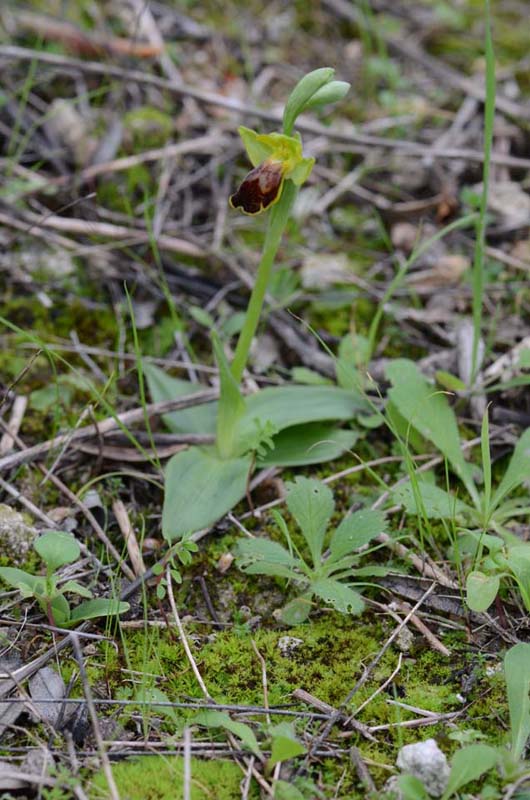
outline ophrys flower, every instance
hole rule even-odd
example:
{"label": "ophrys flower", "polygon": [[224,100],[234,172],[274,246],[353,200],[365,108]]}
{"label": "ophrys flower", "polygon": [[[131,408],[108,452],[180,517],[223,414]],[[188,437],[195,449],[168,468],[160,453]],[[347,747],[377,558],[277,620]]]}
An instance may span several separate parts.
{"label": "ophrys flower", "polygon": [[301,142],[299,138],[277,133],[261,134],[242,126],[239,131],[249,158],[254,167],[245,178],[237,190],[230,198],[230,205],[248,215],[256,215],[266,210],[276,203],[281,196],[285,180],[291,180],[297,187],[306,181],[316,160],[303,156]]}

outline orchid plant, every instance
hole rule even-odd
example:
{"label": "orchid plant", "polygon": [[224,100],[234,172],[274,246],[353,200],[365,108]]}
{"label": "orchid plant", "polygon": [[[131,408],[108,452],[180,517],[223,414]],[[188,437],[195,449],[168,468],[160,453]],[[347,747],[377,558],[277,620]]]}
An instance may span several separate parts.
{"label": "orchid plant", "polygon": [[[320,385],[316,386],[291,385],[267,388],[245,397],[240,387],[260,318],[277,252],[299,189],[308,178],[315,159],[304,156],[301,138],[294,130],[297,117],[306,110],[339,101],[346,95],[350,84],[334,80],[334,69],[322,68],[305,75],[293,90],[285,106],[282,132],[260,133],[242,126],[239,132],[252,168],[230,199],[231,208],[251,216],[267,213],[268,218],[261,259],[232,362],[228,361],[218,336],[212,331],[212,340],[220,378],[220,397],[218,402],[166,414],[165,422],[173,432],[211,434],[215,435],[215,446],[194,446],[173,456],[167,465],[162,527],[165,538],[171,541],[213,524],[245,496],[249,478],[255,466],[291,466],[321,462],[334,458],[353,446],[358,434],[352,429],[338,429],[337,422],[350,420],[360,413],[369,413],[369,408],[361,395],[349,386]],[[153,400],[160,401],[200,391],[200,385],[169,377],[160,369],[147,364],[144,368]]]}

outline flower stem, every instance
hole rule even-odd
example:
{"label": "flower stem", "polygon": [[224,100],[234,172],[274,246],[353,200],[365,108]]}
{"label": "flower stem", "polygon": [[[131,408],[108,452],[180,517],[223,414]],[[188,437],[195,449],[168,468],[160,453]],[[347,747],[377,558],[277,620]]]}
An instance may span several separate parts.
{"label": "flower stem", "polygon": [[297,188],[292,181],[286,180],[279,200],[271,210],[263,247],[263,251],[254,286],[247,309],[244,323],[240,334],[231,368],[232,375],[236,381],[240,383],[247,362],[252,341],[257,329],[265,296],[270,279],[272,268],[289,216],[290,211],[297,193]]}

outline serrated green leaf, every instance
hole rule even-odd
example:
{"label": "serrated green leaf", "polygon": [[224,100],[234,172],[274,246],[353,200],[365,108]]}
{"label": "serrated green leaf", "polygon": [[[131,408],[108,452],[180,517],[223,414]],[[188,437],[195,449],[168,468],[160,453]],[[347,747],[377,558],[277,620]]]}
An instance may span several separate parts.
{"label": "serrated green leaf", "polygon": [[354,590],[344,584],[330,578],[326,579],[320,579],[311,583],[310,590],[317,596],[341,613],[347,613],[355,615],[361,614],[364,609],[364,602],[361,596]]}
{"label": "serrated green leaf", "polygon": [[385,516],[380,512],[371,510],[362,509],[343,519],[331,537],[330,547],[331,559],[336,560],[345,556],[367,544],[375,537],[386,529]]}
{"label": "serrated green leaf", "polygon": [[332,492],[326,485],[318,481],[299,476],[295,482],[287,486],[288,493],[286,502],[289,510],[297,522],[310,550],[314,566],[320,565],[325,535],[335,506]]}
{"label": "serrated green leaf", "polygon": [[392,493],[393,501],[404,507],[406,513],[417,515],[424,512],[429,519],[438,519],[443,518],[452,519],[458,515],[471,513],[473,509],[466,503],[436,485],[418,480],[417,487],[421,500],[421,505],[419,509],[413,487],[408,483],[397,487]]}
{"label": "serrated green leaf", "polygon": [[298,564],[298,560],[279,544],[270,540],[261,538],[243,539],[238,542],[236,549],[238,566],[245,572],[252,574],[276,575],[280,577],[291,578],[301,577],[293,571]]}

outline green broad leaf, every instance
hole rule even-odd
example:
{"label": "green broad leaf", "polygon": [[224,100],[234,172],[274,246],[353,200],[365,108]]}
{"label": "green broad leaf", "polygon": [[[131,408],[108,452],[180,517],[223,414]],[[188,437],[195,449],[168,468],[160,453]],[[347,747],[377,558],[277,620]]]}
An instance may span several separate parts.
{"label": "green broad leaf", "polygon": [[139,702],[143,719],[149,712],[155,712],[164,715],[177,725],[179,722],[179,718],[174,707],[167,705],[159,705],[171,703],[166,693],[155,687],[143,687],[138,690],[135,699]]}
{"label": "green broad leaf", "polygon": [[516,763],[522,758],[530,732],[530,700],[529,696],[530,682],[530,643],[520,643],[509,649],[504,658],[504,668],[510,717],[511,747],[511,754]]}
{"label": "green broad leaf", "polygon": [[477,743],[464,747],[456,752],[451,761],[451,769],[446,788],[442,796],[442,800],[447,800],[469,782],[476,780],[495,766],[499,758],[499,753],[497,749],[488,745]]}
{"label": "green broad leaf", "polygon": [[332,425],[328,425],[317,423],[310,423],[302,425],[289,427],[273,437],[274,448],[266,453],[258,462],[260,467],[271,466],[279,466],[283,467],[308,465],[330,461],[335,459],[354,446],[358,438],[358,433],[350,430],[341,430]]}
{"label": "green broad leaf", "polygon": [[274,800],[307,800],[307,796],[292,784],[282,780],[275,781],[274,790]]}
{"label": "green broad leaf", "polygon": [[355,615],[361,614],[365,606],[362,597],[354,590],[344,584],[330,578],[325,579],[320,579],[311,583],[310,589],[314,594],[340,612]]}
{"label": "green broad leaf", "polygon": [[452,374],[445,371],[437,371],[435,374],[435,379],[438,385],[443,389],[455,393],[467,391],[467,387],[464,381]]}
{"label": "green broad leaf", "polygon": [[[171,412],[163,415],[163,419],[169,430],[174,433],[191,433],[216,435],[217,404],[219,404],[215,401],[210,403]],[[204,391],[205,387],[199,384],[168,376],[163,370],[149,363],[144,363],[143,369],[151,397],[153,402],[161,402],[198,393]]]}
{"label": "green broad leaf", "polygon": [[103,598],[96,598],[83,602],[72,610],[70,621],[73,623],[83,620],[118,615],[122,614],[128,611],[130,607],[129,603],[111,599]]}
{"label": "green broad leaf", "polygon": [[275,726],[271,731],[272,741],[271,754],[268,760],[268,767],[271,767],[280,762],[294,758],[308,751],[306,748],[296,737],[293,725],[286,722],[282,722]]}
{"label": "green broad leaf", "polygon": [[255,420],[259,420],[262,425],[268,420],[277,431],[297,425],[305,425],[306,423],[338,420],[345,421],[353,419],[357,413],[367,410],[367,404],[360,394],[333,386],[310,386],[293,385],[280,387],[269,387],[246,397],[246,412],[238,427],[238,438],[243,443],[254,435],[256,424]]}
{"label": "green broad leaf", "polygon": [[37,538],[34,543],[34,548],[51,572],[54,572],[63,565],[71,563],[79,559],[80,555],[80,548],[79,544],[73,535],[58,531],[48,531]]}
{"label": "green broad leaf", "polygon": [[71,620],[71,615],[70,606],[63,594],[57,594],[50,601],[49,606],[41,601],[40,604],[43,611],[47,614],[50,608],[54,624],[58,626],[67,626]]}
{"label": "green broad leaf", "polygon": [[294,626],[301,624],[306,621],[313,607],[313,603],[311,601],[311,595],[305,595],[300,597],[296,598],[289,602],[282,608],[280,618],[284,624]]}
{"label": "green broad leaf", "polygon": [[479,613],[487,610],[494,601],[498,593],[500,582],[500,576],[496,575],[488,575],[478,571],[473,571],[468,574],[466,581],[466,603],[471,610]]}
{"label": "green broad leaf", "polygon": [[325,377],[319,373],[306,367],[293,367],[290,374],[294,383],[310,386],[321,385],[334,385],[330,378]]}
{"label": "green broad leaf", "polygon": [[366,545],[375,537],[386,529],[384,514],[376,511],[362,509],[343,519],[333,534],[330,543],[330,560],[335,561]]}
{"label": "green broad leaf", "polygon": [[44,587],[44,581],[42,577],[33,575],[17,568],[7,567],[0,567],[0,578],[9,585],[23,592],[28,597],[34,594],[36,589],[40,584]]}
{"label": "green broad leaf", "polygon": [[333,513],[335,505],[332,492],[326,485],[318,481],[299,476],[295,482],[287,485],[287,497],[286,504],[298,524],[310,550],[314,566],[318,567],[321,563],[324,540],[330,519]]}
{"label": "green broad leaf", "polygon": [[404,508],[408,514],[416,515],[425,513],[428,519],[436,519],[445,518],[452,519],[456,516],[472,512],[472,508],[467,504],[438,486],[424,481],[418,481],[417,487],[421,498],[421,505],[419,509],[413,487],[410,483],[404,484],[396,488],[392,494],[393,500]]}
{"label": "green broad leaf", "polygon": [[406,774],[398,777],[397,784],[403,800],[429,800],[429,795],[420,779],[412,775]]}
{"label": "green broad leaf", "polygon": [[324,86],[332,81],[334,76],[334,69],[330,68],[320,68],[305,75],[296,85],[290,95],[284,108],[283,121],[283,130],[286,135],[291,135],[298,115],[303,112],[306,105],[317,92]]}
{"label": "green broad leaf", "polygon": [[244,723],[233,721],[226,712],[213,710],[205,710],[200,712],[192,719],[191,723],[210,728],[222,728],[232,733],[240,739],[244,746],[260,759],[263,757],[255,735],[250,726]]}
{"label": "green broad leaf", "polygon": [[63,593],[69,592],[74,593],[82,597],[89,599],[94,596],[90,590],[74,580],[70,580],[60,586],[60,591]]}
{"label": "green broad leaf", "polygon": [[508,549],[506,560],[511,571],[515,578],[525,606],[526,610],[530,612],[530,543],[525,543]]}
{"label": "green broad leaf", "polygon": [[220,397],[217,411],[216,440],[218,452],[223,459],[228,459],[242,453],[236,451],[236,430],[239,420],[243,417],[245,410],[245,402],[239,391],[238,384],[231,371],[218,336],[212,331],[211,336],[220,377]]}
{"label": "green broad leaf", "polygon": [[529,478],[530,474],[530,427],[521,436],[517,443],[506,471],[499,485],[493,495],[492,502],[492,508],[497,508],[504,498],[516,488]]}
{"label": "green broad leaf", "polygon": [[298,566],[298,560],[294,557],[281,545],[271,540],[261,538],[243,539],[238,542],[236,548],[238,567],[248,574],[263,574],[295,579],[300,579],[300,575],[293,571]]}
{"label": "green broad leaf", "polygon": [[478,494],[472,478],[471,468],[464,459],[455,415],[448,402],[446,395],[434,389],[424,377],[413,362],[406,359],[396,359],[389,364],[386,370],[387,377],[392,381],[393,387],[388,393],[391,401],[406,421],[423,436],[434,444],[447,459],[453,470],[462,481],[473,499],[478,501]]}
{"label": "green broad leaf", "polygon": [[204,448],[192,447],[187,450],[178,453],[169,460],[166,469],[165,491],[162,520],[162,530],[164,538],[169,541],[180,538],[185,534],[209,527],[234,507],[245,495],[252,462],[252,456],[222,460],[213,448]]}

